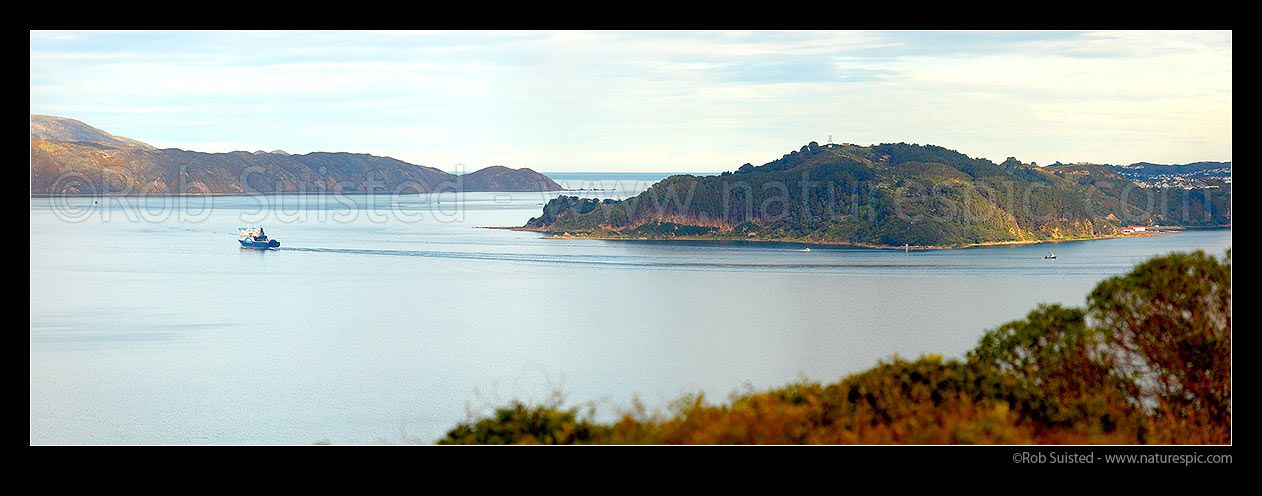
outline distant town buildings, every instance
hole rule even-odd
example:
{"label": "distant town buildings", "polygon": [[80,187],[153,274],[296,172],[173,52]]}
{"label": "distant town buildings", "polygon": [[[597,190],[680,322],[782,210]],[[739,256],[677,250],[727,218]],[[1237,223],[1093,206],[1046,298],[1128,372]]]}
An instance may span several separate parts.
{"label": "distant town buildings", "polygon": [[[1136,185],[1145,188],[1189,189],[1214,188],[1220,187],[1214,184],[1207,184],[1201,179],[1183,176],[1173,175],[1160,175],[1149,178],[1132,180]],[[1217,179],[1227,184],[1231,183],[1231,177]]]}
{"label": "distant town buildings", "polygon": [[1110,165],[1109,168],[1130,179],[1138,186],[1145,188],[1185,189],[1218,188],[1220,184],[1227,185],[1231,184],[1231,169],[1229,163],[1219,167],[1208,166],[1189,170],[1184,166],[1183,172],[1172,172],[1152,173],[1161,166],[1154,167],[1150,165],[1133,164],[1131,165]]}

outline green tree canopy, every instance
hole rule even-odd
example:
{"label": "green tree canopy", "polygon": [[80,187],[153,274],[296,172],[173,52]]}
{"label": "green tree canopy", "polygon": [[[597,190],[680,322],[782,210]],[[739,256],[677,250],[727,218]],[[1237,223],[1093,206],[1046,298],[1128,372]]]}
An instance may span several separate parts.
{"label": "green tree canopy", "polygon": [[1090,312],[1107,335],[1113,356],[1112,365],[1119,373],[1135,378],[1140,387],[1139,398],[1146,406],[1155,407],[1158,413],[1196,424],[1204,424],[1219,429],[1229,429],[1231,412],[1231,267],[1229,250],[1222,262],[1200,251],[1192,253],[1176,253],[1152,259],[1134,268],[1130,273],[1102,281],[1088,297]]}

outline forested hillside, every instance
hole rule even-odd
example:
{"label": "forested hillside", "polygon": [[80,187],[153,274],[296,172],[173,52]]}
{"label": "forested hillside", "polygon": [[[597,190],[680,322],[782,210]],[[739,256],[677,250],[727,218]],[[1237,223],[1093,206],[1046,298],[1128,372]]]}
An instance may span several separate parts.
{"label": "forested hillside", "polygon": [[541,215],[524,224],[524,229],[587,235],[596,237],[773,239],[880,246],[958,246],[982,243],[1071,239],[1115,235],[1126,225],[1221,225],[1230,223],[1230,189],[1200,190],[1147,190],[1105,167],[1045,168],[1010,158],[999,164],[941,147],[901,143],[868,146],[811,143],[762,166],[745,165],[717,176],[676,175],[659,182],[640,195],[620,201],[561,196],[546,204]]}

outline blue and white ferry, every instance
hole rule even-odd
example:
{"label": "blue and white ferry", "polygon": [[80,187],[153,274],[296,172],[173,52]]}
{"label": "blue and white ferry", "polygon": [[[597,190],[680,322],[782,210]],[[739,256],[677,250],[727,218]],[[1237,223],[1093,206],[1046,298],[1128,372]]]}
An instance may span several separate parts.
{"label": "blue and white ferry", "polygon": [[274,249],[279,248],[280,244],[278,240],[268,238],[261,227],[241,227],[239,230],[239,242],[243,248],[270,249]]}

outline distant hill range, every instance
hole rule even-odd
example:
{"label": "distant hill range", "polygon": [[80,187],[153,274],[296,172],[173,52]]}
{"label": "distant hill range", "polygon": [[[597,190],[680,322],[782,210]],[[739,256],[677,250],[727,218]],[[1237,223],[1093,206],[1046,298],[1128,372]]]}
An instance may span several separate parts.
{"label": "distant hill range", "polygon": [[1107,169],[1132,181],[1136,185],[1143,188],[1170,188],[1193,189],[1215,188],[1232,182],[1232,173],[1231,162],[1206,162],[1182,164],[1158,164],[1143,162],[1126,165],[1094,164],[1081,163],[1066,165],[1059,162],[1052,164],[1052,170],[1070,170],[1094,167]]}
{"label": "distant hill range", "polygon": [[1111,169],[1128,178],[1145,180],[1168,179],[1176,179],[1191,180],[1199,178],[1208,179],[1214,179],[1230,181],[1232,173],[1231,162],[1198,162],[1186,164],[1168,165],[1141,162],[1133,164],[1117,166],[1113,165],[1106,165]]}
{"label": "distant hill range", "polygon": [[115,136],[76,120],[62,117],[38,115],[32,114],[30,124],[30,141],[47,140],[77,142],[87,142],[116,147],[135,147],[147,149],[155,149],[151,145],[132,139]]}
{"label": "distant hill range", "polygon": [[[1187,178],[1196,177],[1227,179],[1231,178],[1231,162],[1216,162],[1206,161],[1183,164],[1157,164],[1146,162],[1141,162],[1128,165],[1093,164],[1070,164],[1074,165],[1101,165],[1125,177],[1136,179],[1148,179],[1163,176],[1173,177],[1178,176]],[[1056,161],[1052,166],[1064,166],[1067,165]]]}
{"label": "distant hill range", "polygon": [[321,152],[293,155],[280,151],[208,153],[175,149],[159,149],[137,140],[115,136],[74,119],[31,114],[30,178],[31,195],[77,194],[82,195],[153,195],[176,194],[201,195],[271,193],[395,193],[457,191],[557,191],[565,189],[546,176],[527,168],[516,169],[494,166],[459,175],[390,158],[366,154]]}
{"label": "distant hill range", "polygon": [[562,195],[544,205],[541,215],[528,221],[521,229],[599,238],[668,239],[672,238],[774,240],[890,247],[951,247],[978,244],[1077,239],[1122,235],[1128,225],[1196,226],[1231,224],[1230,180],[1206,178],[1196,186],[1148,188],[1106,165],[1080,164],[1041,167],[1012,157],[999,164],[937,146],[900,143],[867,146],[811,143],[761,166],[746,164],[733,171],[711,176],[676,175],[662,180],[634,198],[597,200]]}

